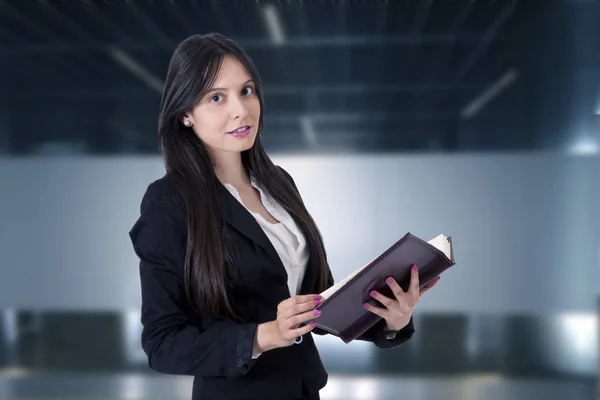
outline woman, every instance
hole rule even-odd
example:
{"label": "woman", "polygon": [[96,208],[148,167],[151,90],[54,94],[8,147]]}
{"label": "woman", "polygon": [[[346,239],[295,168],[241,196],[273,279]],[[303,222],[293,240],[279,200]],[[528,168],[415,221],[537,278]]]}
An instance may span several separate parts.
{"label": "woman", "polygon": [[[142,345],[152,369],[163,373],[195,376],[192,397],[196,399],[319,399],[319,391],[326,383],[327,377],[310,332],[324,334],[305,322],[319,316],[314,310],[321,299],[317,294],[333,284],[321,236],[289,174],[270,160],[262,147],[263,102],[260,78],[249,56],[232,41],[217,33],[187,38],[175,50],[169,66],[161,104],[159,124],[159,140],[166,167],[166,175],[150,184],[141,202],[141,215],[129,233],[140,262],[142,305]],[[405,293],[393,282],[389,283],[397,294],[396,300],[373,294],[383,303],[382,307],[365,306],[383,318],[380,323],[360,337],[382,348],[391,348],[406,342],[413,334],[411,314],[419,296],[418,279],[413,279],[411,291]]]}

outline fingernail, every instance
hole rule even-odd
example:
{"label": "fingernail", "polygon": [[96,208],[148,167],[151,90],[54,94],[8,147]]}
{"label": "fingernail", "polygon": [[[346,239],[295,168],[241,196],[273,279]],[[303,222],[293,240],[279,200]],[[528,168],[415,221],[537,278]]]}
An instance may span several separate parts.
{"label": "fingernail", "polygon": [[363,307],[366,308],[368,308],[368,304],[367,303],[363,303]]}
{"label": "fingernail", "polygon": [[391,277],[387,278],[386,282],[389,284],[392,284],[393,283],[393,279],[394,278]]}
{"label": "fingernail", "polygon": [[316,303],[316,307],[320,306],[320,305],[323,303],[319,301]]}
{"label": "fingernail", "polygon": [[315,295],[314,298],[314,300],[321,300],[322,297],[319,295]]}
{"label": "fingernail", "polygon": [[323,312],[319,310],[315,310],[314,313],[314,315],[318,316],[319,315]]}
{"label": "fingernail", "polygon": [[312,326],[313,328],[316,326],[316,322],[312,322],[311,324],[311,328]]}
{"label": "fingernail", "polygon": [[371,291],[370,294],[370,295],[374,297],[378,294],[374,291]]}
{"label": "fingernail", "polygon": [[413,271],[417,272],[418,270],[417,266],[415,263],[412,268],[413,270]]}

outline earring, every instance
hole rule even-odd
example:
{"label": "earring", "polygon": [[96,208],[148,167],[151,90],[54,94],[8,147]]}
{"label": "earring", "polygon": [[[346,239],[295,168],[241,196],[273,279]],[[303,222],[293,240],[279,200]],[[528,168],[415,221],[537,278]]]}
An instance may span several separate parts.
{"label": "earring", "polygon": [[185,126],[190,127],[191,125],[191,121],[187,120],[185,120],[184,123]]}

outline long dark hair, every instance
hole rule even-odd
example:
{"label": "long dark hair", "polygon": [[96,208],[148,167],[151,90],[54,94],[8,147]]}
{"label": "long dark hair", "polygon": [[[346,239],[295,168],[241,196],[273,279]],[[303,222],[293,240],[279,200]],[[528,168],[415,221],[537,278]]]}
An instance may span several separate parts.
{"label": "long dark hair", "polygon": [[292,181],[270,159],[265,152],[261,140],[263,124],[263,99],[260,77],[251,59],[239,45],[221,34],[212,34],[190,36],[179,44],[171,58],[161,101],[158,129],[159,143],[168,176],[174,183],[187,211],[187,245],[184,269],[186,296],[193,310],[198,313],[208,312],[239,319],[231,298],[231,283],[227,272],[234,263],[233,250],[227,239],[225,226],[220,209],[219,182],[213,167],[213,161],[207,148],[192,129],[182,124],[181,117],[203,98],[215,80],[225,55],[233,56],[243,65],[254,80],[261,108],[258,130],[254,145],[249,150],[242,152],[242,162],[247,172],[252,176],[289,212],[298,218],[306,230],[307,240],[316,248],[318,271],[315,292],[326,290],[328,273],[327,259],[320,232],[304,204]]}

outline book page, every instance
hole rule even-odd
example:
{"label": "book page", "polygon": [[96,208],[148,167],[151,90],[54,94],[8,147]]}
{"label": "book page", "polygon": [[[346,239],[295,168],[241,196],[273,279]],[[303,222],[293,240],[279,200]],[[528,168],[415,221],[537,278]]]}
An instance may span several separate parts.
{"label": "book page", "polygon": [[[378,256],[360,268],[350,274],[345,278],[331,287],[319,294],[326,300],[328,298],[340,289],[357,274],[361,271],[378,257]],[[441,234],[427,242],[441,251],[451,260],[451,247],[449,242],[446,236]]]}
{"label": "book page", "polygon": [[446,236],[442,234],[439,235],[433,239],[431,239],[428,243],[435,247],[444,253],[448,259],[452,259],[451,248],[450,242]]}

